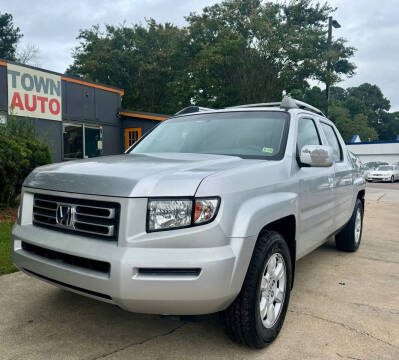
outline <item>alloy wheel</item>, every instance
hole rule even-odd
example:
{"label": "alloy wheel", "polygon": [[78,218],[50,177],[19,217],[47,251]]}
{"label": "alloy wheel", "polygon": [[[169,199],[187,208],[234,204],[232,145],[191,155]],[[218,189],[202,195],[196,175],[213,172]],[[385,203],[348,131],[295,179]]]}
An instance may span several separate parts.
{"label": "alloy wheel", "polygon": [[259,307],[260,315],[264,328],[273,328],[279,317],[284,303],[287,283],[286,279],[287,275],[285,262],[283,256],[279,253],[274,253],[269,259],[263,271],[260,283],[260,296]]}

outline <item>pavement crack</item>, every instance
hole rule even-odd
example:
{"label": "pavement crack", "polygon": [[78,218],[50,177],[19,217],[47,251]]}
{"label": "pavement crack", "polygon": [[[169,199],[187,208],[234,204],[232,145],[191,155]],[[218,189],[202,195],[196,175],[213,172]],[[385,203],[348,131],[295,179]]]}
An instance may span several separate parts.
{"label": "pavement crack", "polygon": [[399,347],[375,336],[366,331],[360,330],[356,328],[350,326],[344,323],[335,321],[325,318],[312,314],[304,312],[292,310],[288,310],[290,312],[311,317],[317,319],[328,322],[332,324],[338,325],[346,329],[371,338],[377,341],[381,342],[394,348],[399,350]]}
{"label": "pavement crack", "polygon": [[349,356],[345,356],[340,354],[341,353],[336,352],[336,354],[339,358],[353,360],[362,360],[362,359]]}
{"label": "pavement crack", "polygon": [[349,304],[357,305],[355,306],[362,307],[366,307],[371,309],[377,312],[382,313],[389,313],[395,315],[399,315],[399,310],[390,308],[382,308],[377,306],[369,305],[371,304],[356,303],[352,302]]}
{"label": "pavement crack", "polygon": [[377,200],[378,201],[380,201],[385,195],[385,193],[381,195]]}
{"label": "pavement crack", "polygon": [[144,344],[155,339],[167,336],[177,331],[185,325],[188,323],[184,322],[183,323],[179,325],[164,333],[152,336],[141,341],[136,342],[128,344],[112,351],[105,353],[90,359],[91,360],[96,360],[106,358],[106,357],[135,346]]}

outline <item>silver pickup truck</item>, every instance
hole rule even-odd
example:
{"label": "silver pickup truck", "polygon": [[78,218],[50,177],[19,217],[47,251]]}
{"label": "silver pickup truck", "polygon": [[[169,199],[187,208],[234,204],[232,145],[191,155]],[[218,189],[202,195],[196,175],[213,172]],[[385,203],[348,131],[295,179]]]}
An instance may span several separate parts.
{"label": "silver pickup truck", "polygon": [[190,315],[220,312],[227,333],[233,340],[258,349],[271,342],[279,333],[285,317],[294,280],[295,261],[317,248],[334,234],[337,248],[346,251],[356,251],[361,241],[365,188],[365,181],[355,157],[349,153],[336,127],[318,109],[285,96],[282,102],[240,106],[221,110],[189,109],[162,123],[138,141],[123,155],[105,157],[54,164],[35,169],[24,182],[18,219],[12,231],[12,253],[14,264],[27,274],[65,289],[119,306],[129,311],[158,314]]}

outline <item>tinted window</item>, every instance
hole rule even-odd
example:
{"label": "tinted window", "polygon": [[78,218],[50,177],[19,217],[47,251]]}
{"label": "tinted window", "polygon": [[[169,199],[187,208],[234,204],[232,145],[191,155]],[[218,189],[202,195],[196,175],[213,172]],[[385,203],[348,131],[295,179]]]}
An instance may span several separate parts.
{"label": "tinted window", "polygon": [[130,153],[196,153],[229,155],[245,157],[276,159],[281,157],[281,151],[284,151],[285,131],[288,125],[288,114],[281,112],[247,111],[249,112],[232,112],[203,114],[184,116],[168,120],[158,126],[135,146]]}
{"label": "tinted window", "polygon": [[63,123],[63,134],[64,154],[64,158],[67,159],[83,158],[83,129],[82,125],[78,125]]}
{"label": "tinted window", "polygon": [[308,145],[319,145],[321,144],[317,130],[314,122],[312,119],[302,118],[299,120],[298,129],[298,136],[297,143],[298,151],[300,152],[303,146]]}
{"label": "tinted window", "polygon": [[331,126],[321,122],[322,128],[327,139],[329,145],[333,148],[333,154],[335,163],[336,162],[338,162],[342,160],[342,151],[338,140],[334,130]]}

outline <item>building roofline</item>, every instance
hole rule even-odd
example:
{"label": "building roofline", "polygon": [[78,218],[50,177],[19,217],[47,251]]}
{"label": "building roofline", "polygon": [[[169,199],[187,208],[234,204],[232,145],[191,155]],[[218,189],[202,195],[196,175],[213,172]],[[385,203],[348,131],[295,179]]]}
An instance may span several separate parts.
{"label": "building roofline", "polygon": [[122,109],[119,113],[122,117],[123,116],[148,119],[152,120],[163,121],[169,118],[171,116],[169,115],[155,113],[151,113],[126,109]]}
{"label": "building roofline", "polygon": [[346,143],[346,145],[359,145],[376,144],[399,144],[399,141],[397,140],[389,140],[387,141],[374,141],[366,142],[350,143]]}
{"label": "building roofline", "polygon": [[73,76],[66,74],[60,73],[45,69],[29,65],[23,64],[16,62],[3,59],[0,59],[0,66],[7,66],[7,64],[11,64],[36,70],[44,72],[51,74],[60,76],[62,80],[66,81],[96,88],[101,89],[107,91],[118,93],[122,96],[124,95],[124,90],[113,86],[100,83]]}

